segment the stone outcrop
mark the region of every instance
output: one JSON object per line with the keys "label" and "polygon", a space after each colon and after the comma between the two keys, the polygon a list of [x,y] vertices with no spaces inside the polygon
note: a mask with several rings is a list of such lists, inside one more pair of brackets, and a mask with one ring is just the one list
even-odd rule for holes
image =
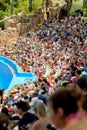
{"label": "stone outcrop", "polygon": [[50,12],[49,12],[51,17],[55,17],[55,15],[58,19],[60,11],[60,10],[62,6],[66,4],[67,3],[63,0],[49,0],[49,8]]}
{"label": "stone outcrop", "polygon": [[38,25],[42,23],[44,19],[44,16],[41,8],[40,8],[36,10],[34,14],[30,15],[32,14],[27,14],[23,12],[16,14],[18,15],[14,15],[9,19],[5,20],[4,25],[5,25],[5,29],[9,28],[7,27],[17,28],[18,31],[20,35],[21,35],[36,27]]}
{"label": "stone outcrop", "polygon": [[[66,4],[65,0],[48,0],[49,16],[52,17],[56,17],[54,16],[59,17],[59,15],[61,7],[65,5]],[[43,4],[42,5],[44,6],[42,6],[44,10],[45,14],[46,12],[46,0],[43,0]]]}
{"label": "stone outcrop", "polygon": [[[9,27],[16,28],[19,33],[19,35],[21,35],[29,31],[34,28],[38,25],[42,23],[45,18],[46,20],[46,0],[41,0],[43,1],[42,4],[42,8],[37,9],[34,13],[35,14],[30,15],[32,14],[27,14],[23,12],[19,13],[16,15],[10,16],[12,17],[8,18],[4,21],[5,29],[7,29]],[[61,8],[64,4],[66,4],[65,0],[48,0],[49,16],[52,17],[59,17],[59,13]]]}

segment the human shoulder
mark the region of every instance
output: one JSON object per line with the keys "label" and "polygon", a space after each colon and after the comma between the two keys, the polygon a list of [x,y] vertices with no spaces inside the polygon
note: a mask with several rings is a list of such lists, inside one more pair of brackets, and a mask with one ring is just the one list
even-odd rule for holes
{"label": "human shoulder", "polygon": [[31,130],[39,130],[41,128],[42,124],[42,122],[38,120],[39,121],[36,121],[33,125]]}
{"label": "human shoulder", "polygon": [[32,123],[35,119],[35,121],[39,119],[33,114],[28,112],[29,113],[27,113],[19,120],[19,124],[23,124],[25,122]]}
{"label": "human shoulder", "polygon": [[81,130],[86,130],[87,128],[87,117],[82,118],[84,119],[80,119],[76,121],[76,120],[65,127],[63,130],[78,130],[76,129]]}

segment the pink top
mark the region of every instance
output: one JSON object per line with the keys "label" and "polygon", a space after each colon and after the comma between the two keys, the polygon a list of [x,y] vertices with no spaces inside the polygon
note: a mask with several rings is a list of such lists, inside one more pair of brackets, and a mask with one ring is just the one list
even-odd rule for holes
{"label": "pink top", "polygon": [[40,67],[37,68],[37,73],[39,78],[42,78],[42,68]]}
{"label": "pink top", "polygon": [[76,114],[71,114],[66,118],[66,122],[69,123],[79,119],[82,119],[83,118],[83,114],[81,113],[74,113]]}

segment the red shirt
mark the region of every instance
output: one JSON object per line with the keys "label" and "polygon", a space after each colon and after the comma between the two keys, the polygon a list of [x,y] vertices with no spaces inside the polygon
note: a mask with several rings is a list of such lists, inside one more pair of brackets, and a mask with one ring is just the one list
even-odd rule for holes
{"label": "red shirt", "polygon": [[42,78],[42,67],[38,67],[37,70],[37,72],[39,79]]}

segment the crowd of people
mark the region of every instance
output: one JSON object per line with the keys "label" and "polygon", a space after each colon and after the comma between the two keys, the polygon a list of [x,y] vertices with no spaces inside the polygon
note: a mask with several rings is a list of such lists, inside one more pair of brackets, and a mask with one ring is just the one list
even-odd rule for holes
{"label": "crowd of people", "polygon": [[49,21],[44,21],[41,27],[36,27],[34,31],[27,32],[27,36],[18,38],[16,43],[11,45],[4,44],[4,48],[0,49],[0,54],[5,56],[17,62],[20,67],[22,71],[31,72],[35,72],[38,78],[34,84],[29,82],[25,84],[21,85],[15,87],[10,90],[9,94],[3,96],[1,100],[1,105],[0,110],[1,108],[0,119],[0,130],[71,130],[75,130],[77,129],[82,130],[86,130],[87,126],[87,92],[86,94],[87,88],[87,19],[84,19],[80,17],[72,17],[63,19],[59,22],[57,18],[51,19],[47,20]]}

